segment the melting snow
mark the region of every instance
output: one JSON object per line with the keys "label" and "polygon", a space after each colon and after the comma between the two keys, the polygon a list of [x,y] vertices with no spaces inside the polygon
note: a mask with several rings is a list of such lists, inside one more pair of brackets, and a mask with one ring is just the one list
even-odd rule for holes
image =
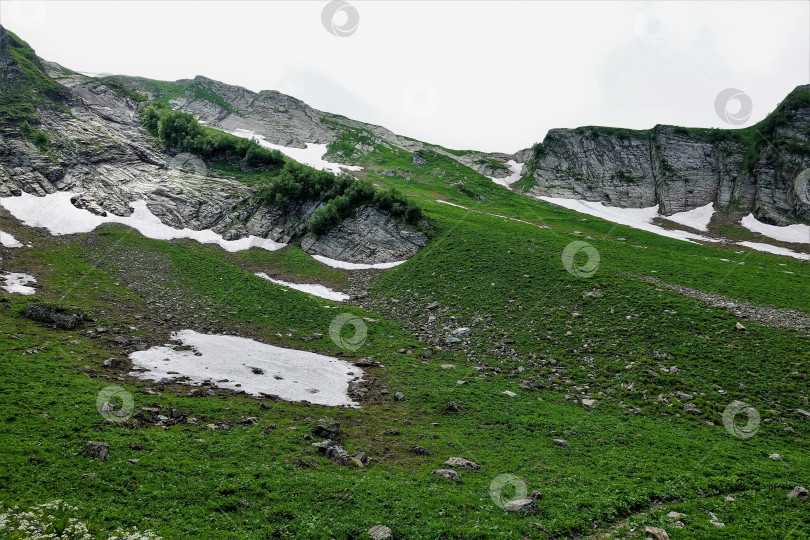
{"label": "melting snow", "polygon": [[54,235],[61,235],[88,232],[105,223],[119,223],[133,227],[146,237],[161,240],[188,238],[203,243],[216,243],[229,252],[246,250],[252,247],[257,247],[272,251],[287,245],[267,239],[253,236],[237,240],[225,240],[222,236],[210,230],[175,229],[163,223],[149,210],[145,201],[136,201],[130,204],[133,209],[132,215],[125,217],[109,214],[103,217],[73,206],[70,201],[74,193],[66,192],[57,192],[42,197],[38,197],[24,192],[21,196],[0,198],[0,204],[19,220],[31,227],[45,227]]}
{"label": "melting snow", "polygon": [[280,280],[273,279],[263,272],[258,272],[255,275],[276,284],[301,291],[322,298],[341,302],[347,300],[350,296],[319,284],[304,284],[292,283]]}
{"label": "melting snow", "polygon": [[22,247],[23,244],[20,242],[13,236],[11,234],[0,231],[0,245],[5,247],[10,248]]}
{"label": "melting snow", "polygon": [[31,295],[35,294],[35,289],[27,285],[30,283],[36,283],[36,279],[30,275],[22,273],[2,273],[0,277],[5,283],[0,287],[10,293],[14,293],[26,295]]}
{"label": "melting snow", "polygon": [[489,177],[492,181],[507,188],[508,188],[520,179],[524,163],[518,163],[514,160],[510,160],[506,162],[511,172],[510,176],[502,178]]}
{"label": "melting snow", "polygon": [[322,263],[334,268],[353,270],[372,269],[389,269],[404,263],[405,261],[398,261],[387,263],[366,264],[341,261],[318,255],[312,255],[312,257]]}
{"label": "melting snow", "polygon": [[601,218],[615,223],[654,233],[659,235],[689,242],[697,240],[712,242],[718,242],[718,240],[680,230],[671,230],[652,224],[653,218],[660,217],[657,206],[645,208],[625,208],[605,206],[600,202],[592,202],[575,199],[555,198],[542,196],[538,198],[547,202],[586,214]]}
{"label": "melting snow", "polygon": [[715,211],[712,202],[704,206],[696,208],[692,210],[678,213],[668,216],[660,216],[664,219],[701,231],[708,231],[708,226]]}
{"label": "melting snow", "polygon": [[793,243],[805,243],[810,244],[810,226],[801,224],[795,224],[783,227],[766,224],[758,221],[752,213],[742,218],[741,223],[746,229],[763,235],[776,240]]}
{"label": "melting snow", "polygon": [[327,144],[306,143],[306,148],[304,149],[283,146],[268,142],[264,137],[252,131],[243,129],[238,129],[230,133],[236,136],[249,139],[256,139],[260,145],[266,148],[278,150],[287,156],[298,162],[320,170],[328,171],[336,174],[345,171],[360,171],[363,167],[340,164],[326,161],[322,157],[327,153],[328,149]]}
{"label": "melting snow", "polygon": [[810,260],[810,254],[796,252],[786,248],[774,246],[768,244],[745,241],[737,244],[756,250],[773,254],[787,256],[803,260]]}
{"label": "melting snow", "polygon": [[171,345],[153,347],[147,350],[134,352],[129,356],[135,366],[146,369],[145,373],[135,370],[129,374],[142,379],[156,380],[185,378],[182,382],[198,385],[207,380],[222,388],[244,391],[251,395],[272,394],[289,401],[307,401],[317,404],[333,406],[341,405],[358,406],[347,396],[348,383],[363,376],[363,371],[354,365],[339,359],[308,352],[277,347],[237,336],[203,334],[190,330],[183,330],[172,334],[172,338],[194,350],[176,350]]}

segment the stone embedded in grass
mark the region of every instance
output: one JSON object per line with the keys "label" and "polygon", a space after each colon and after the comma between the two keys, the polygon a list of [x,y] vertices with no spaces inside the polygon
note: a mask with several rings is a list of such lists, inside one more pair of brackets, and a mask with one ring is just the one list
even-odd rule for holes
{"label": "stone embedded in grass", "polygon": [[430,455],[430,451],[423,447],[418,445],[416,445],[411,448],[411,452],[412,452],[419,455]]}
{"label": "stone embedded in grass", "polygon": [[460,327],[453,331],[452,334],[457,337],[461,337],[461,338],[470,336],[471,332],[471,329],[467,327]]}
{"label": "stone embedded in grass", "polygon": [[702,412],[692,403],[687,403],[686,405],[685,403],[683,410],[687,413],[698,415],[702,414]]}
{"label": "stone embedded in grass", "polygon": [[679,519],[686,516],[686,514],[681,513],[674,511],[672,511],[667,514],[667,517],[674,520],[678,520]]}
{"label": "stone embedded in grass", "polygon": [[649,526],[645,526],[644,531],[646,538],[654,540],[669,540],[669,536],[667,532],[663,529],[655,527]]}
{"label": "stone embedded in grass", "polygon": [[773,460],[779,460],[783,459],[783,456],[781,454],[775,453],[771,453],[773,454],[769,454],[769,458]]}
{"label": "stone embedded in grass", "polygon": [[448,402],[444,409],[444,412],[450,412],[454,413],[461,412],[462,410],[462,405],[459,404],[451,401],[452,402]]}
{"label": "stone embedded in grass", "polygon": [[568,444],[568,441],[563,439],[552,439],[552,443],[557,446],[564,447],[562,448],[567,448]]}
{"label": "stone embedded in grass", "polygon": [[735,327],[736,330],[741,331],[745,331],[747,330],[746,327],[739,322],[736,322]]}
{"label": "stone embedded in grass", "polygon": [[316,426],[312,431],[313,435],[327,439],[336,440],[342,436],[339,422],[328,422],[324,419],[319,419]]}
{"label": "stone embedded in grass", "polygon": [[109,448],[109,444],[105,442],[92,441],[88,441],[85,446],[82,452],[85,455],[92,458],[98,459],[102,461],[106,461],[107,459]]}
{"label": "stone embedded in grass", "polygon": [[468,470],[476,470],[481,469],[479,465],[471,461],[464,458],[458,457],[451,457],[441,464],[453,468],[462,468]]}
{"label": "stone embedded in grass", "polygon": [[795,412],[806,419],[810,419],[810,412],[800,409],[795,409]]}
{"label": "stone embedded in grass", "polygon": [[597,407],[598,401],[594,399],[580,399],[580,404],[586,408],[590,409],[594,409]]}
{"label": "stone embedded in grass", "polygon": [[372,540],[387,540],[393,538],[391,529],[389,527],[382,525],[375,525],[368,530],[367,533]]}
{"label": "stone embedded in grass", "polygon": [[440,476],[452,481],[459,481],[460,478],[457,472],[447,469],[438,469],[433,471],[432,470],[432,474]]}
{"label": "stone embedded in grass", "polygon": [[401,392],[396,392],[393,397],[394,400],[396,401],[400,401],[400,402],[405,400],[405,397],[403,393]]}
{"label": "stone embedded in grass", "polygon": [[530,498],[522,498],[520,499],[515,499],[507,502],[503,505],[503,509],[512,512],[518,512],[537,513],[539,510],[534,500]]}
{"label": "stone embedded in grass", "polygon": [[808,491],[805,487],[797,486],[786,496],[789,498],[806,498],[808,495]]}
{"label": "stone embedded in grass", "polygon": [[67,330],[72,330],[78,327],[86,318],[84,314],[79,310],[55,304],[47,303],[31,303],[22,311],[22,315],[27,318],[41,323],[54,324],[57,328]]}
{"label": "stone embedded in grass", "polygon": [[515,397],[517,394],[511,391],[507,390],[506,390],[502,392],[501,393],[509,397]]}

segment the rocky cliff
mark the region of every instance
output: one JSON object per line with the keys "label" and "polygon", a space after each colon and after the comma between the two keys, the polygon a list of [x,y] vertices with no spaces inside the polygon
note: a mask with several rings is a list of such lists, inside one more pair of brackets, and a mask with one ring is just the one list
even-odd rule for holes
{"label": "rocky cliff", "polygon": [[[38,58],[27,44],[0,26],[0,98],[0,196],[13,196],[25,192],[41,196],[58,190],[78,193],[72,200],[75,206],[100,214],[130,215],[132,201],[145,200],[149,209],[165,223],[176,228],[211,229],[231,240],[253,235],[286,243],[308,234],[307,221],[320,204],[313,202],[301,203],[283,210],[265,205],[257,196],[257,188],[219,175],[203,167],[172,167],[174,157],[160,149],[142,126],[139,115],[141,96],[118,85],[84,76]],[[337,226],[325,239],[311,238],[307,241],[315,253],[349,262],[366,263],[392,262],[412,256],[426,241],[425,236],[411,226],[396,221],[377,208],[365,207],[358,210],[357,217],[347,220],[348,228]],[[303,140],[317,139],[322,136],[312,130]],[[364,250],[356,248],[360,236],[367,246]],[[200,117],[212,119],[201,111]],[[283,143],[295,142],[291,137]]]}
{"label": "rocky cliff", "polygon": [[598,127],[550,130],[542,143],[516,154],[515,160],[528,162],[527,172],[521,186],[528,195],[583,199],[623,207],[647,207],[659,205],[662,213],[669,215],[713,203],[718,210],[750,211],[763,221],[782,226],[799,221],[810,222],[810,197],[805,183],[795,181],[799,174],[810,166],[810,86],[799,86],[765,120],[750,128],[730,130],[685,128],[659,125],[648,131]]}

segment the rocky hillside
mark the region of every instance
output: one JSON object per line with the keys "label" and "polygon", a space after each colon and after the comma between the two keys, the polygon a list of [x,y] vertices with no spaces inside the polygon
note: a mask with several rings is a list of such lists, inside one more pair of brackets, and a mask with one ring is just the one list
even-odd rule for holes
{"label": "rocky hillside", "polygon": [[[149,209],[165,223],[177,228],[211,229],[229,240],[253,235],[281,242],[289,242],[308,234],[307,222],[319,206],[318,202],[305,202],[282,209],[268,206],[257,196],[259,188],[218,173],[204,166],[173,167],[173,153],[164,151],[142,126],[140,114],[146,98],[110,80],[102,80],[78,74],[56,64],[42,61],[27,44],[0,26],[0,98],[0,196],[14,196],[25,192],[40,196],[60,190],[77,193],[73,204],[98,214],[131,215],[130,202],[145,200]],[[391,262],[412,256],[426,241],[425,236],[413,227],[389,218],[388,214],[372,206],[359,208],[357,216],[322,236],[307,238],[310,253],[358,263]]]}
{"label": "rocky hillside", "polygon": [[528,162],[527,173],[520,185],[528,195],[583,199],[623,207],[649,207],[658,204],[662,213],[669,215],[713,203],[718,210],[752,211],[761,220],[778,225],[810,220],[810,195],[796,177],[810,165],[810,86],[799,86],[765,120],[749,128],[734,130],[687,128],[659,125],[647,131],[599,127],[550,130],[543,142],[516,155],[518,160]]}

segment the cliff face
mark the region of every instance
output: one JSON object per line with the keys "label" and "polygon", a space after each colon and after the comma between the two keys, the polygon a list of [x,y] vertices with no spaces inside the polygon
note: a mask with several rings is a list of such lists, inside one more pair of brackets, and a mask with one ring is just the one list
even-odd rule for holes
{"label": "cliff face", "polygon": [[758,219],[778,225],[810,220],[810,194],[804,193],[805,185],[795,180],[799,174],[810,166],[810,86],[802,86],[795,89],[769,117],[753,127],[737,130],[702,129],[661,126],[642,131],[595,127],[550,130],[542,143],[515,156],[529,161],[524,189],[528,195],[584,199],[622,207],[648,207],[658,204],[662,213],[668,215],[713,203],[718,210],[752,211]]}
{"label": "cliff face", "polygon": [[[283,210],[265,205],[257,196],[258,188],[219,175],[204,167],[180,168],[172,167],[173,156],[158,148],[140,123],[138,96],[96,79],[78,74],[39,59],[26,44],[0,27],[0,197],[17,196],[24,192],[40,196],[59,191],[74,191],[73,204],[94,213],[131,214],[130,202],[145,200],[148,208],[166,224],[176,228],[211,229],[229,241],[253,235],[286,243],[308,234],[308,220],[319,206],[317,202],[305,202]],[[327,247],[313,238],[308,242],[319,247],[317,253],[356,263],[392,262],[412,256],[426,241],[426,237],[411,226],[398,222],[375,207],[359,209],[358,216],[329,232]],[[368,242],[367,250],[356,249],[359,241]]]}

